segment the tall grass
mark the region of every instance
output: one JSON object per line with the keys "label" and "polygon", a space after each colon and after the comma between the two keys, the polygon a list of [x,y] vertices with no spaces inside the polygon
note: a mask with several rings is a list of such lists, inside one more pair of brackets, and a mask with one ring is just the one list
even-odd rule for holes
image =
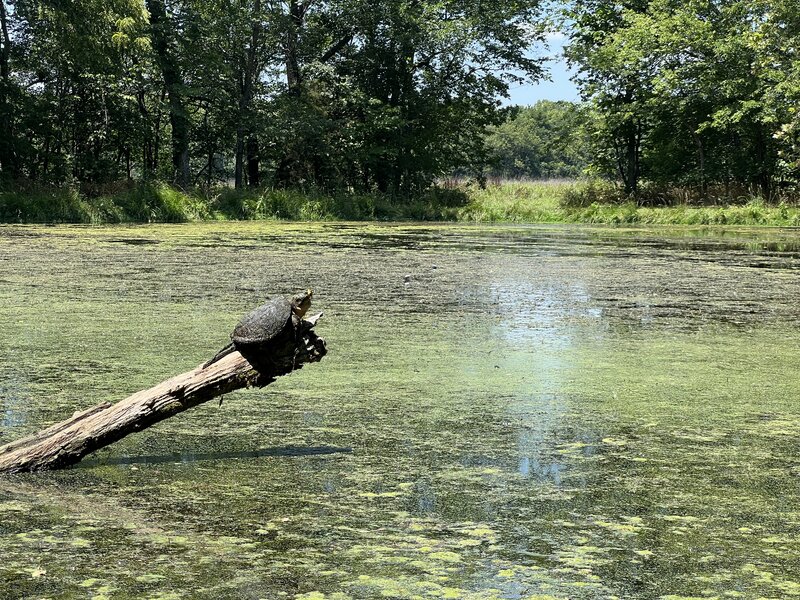
{"label": "tall grass", "polygon": [[515,222],[522,223],[541,222],[545,223],[563,221],[560,204],[560,200],[572,184],[562,181],[509,181],[489,185],[484,188],[475,188],[469,190],[469,202],[457,211],[456,217],[457,221],[478,222]]}
{"label": "tall grass", "polygon": [[109,223],[132,222],[182,222],[208,219],[213,217],[206,202],[202,198],[185,193],[164,183],[143,183],[115,190],[112,194],[105,194],[89,197],[82,195],[72,187],[46,187],[6,186],[0,189],[0,221],[10,223],[16,222],[29,223]]}
{"label": "tall grass", "polygon": [[665,204],[669,206],[642,205],[626,198],[611,184],[598,181],[572,182],[560,181],[500,181],[483,187],[467,182],[452,182],[433,188],[415,199],[398,199],[379,194],[331,193],[316,189],[278,189],[236,190],[229,188],[206,191],[185,192],[160,182],[132,184],[93,190],[91,195],[84,195],[71,188],[46,188],[21,185],[0,187],[0,222],[61,223],[183,222],[209,220],[348,220],[488,222],[701,225],[753,225],[800,226],[800,205],[790,202],[768,203],[757,197],[743,195],[736,198],[696,205],[687,193],[680,190],[650,192],[647,204]]}
{"label": "tall grass", "polygon": [[8,223],[13,222],[39,223],[60,222],[78,223],[91,222],[89,205],[75,190],[64,188],[16,187],[8,189],[0,189],[0,221]]}
{"label": "tall grass", "polygon": [[[612,184],[600,181],[570,182],[559,181],[549,182],[500,182],[472,192],[469,203],[459,211],[458,218],[463,221],[494,222],[581,223],[619,225],[683,225],[800,226],[800,204],[786,200],[769,204],[757,196],[744,194],[729,199],[705,198],[702,204],[695,204],[690,194],[679,189],[669,190],[645,189],[638,202],[627,198]],[[663,206],[649,206],[655,203]]]}

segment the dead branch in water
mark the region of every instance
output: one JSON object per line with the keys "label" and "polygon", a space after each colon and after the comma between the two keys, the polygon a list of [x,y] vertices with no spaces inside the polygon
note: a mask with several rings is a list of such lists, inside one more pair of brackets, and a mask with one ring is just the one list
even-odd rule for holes
{"label": "dead branch in water", "polygon": [[150,389],[138,392],[115,404],[104,403],[75,414],[68,419],[30,436],[0,447],[0,473],[9,473],[60,469],[77,463],[85,456],[127,436],[207,401],[241,388],[266,386],[280,376],[302,367],[304,363],[317,362],[326,354],[325,342],[312,329],[321,315],[295,323],[295,335],[280,346],[267,349],[243,350],[247,357],[236,351],[205,367],[201,366],[163,382]]}

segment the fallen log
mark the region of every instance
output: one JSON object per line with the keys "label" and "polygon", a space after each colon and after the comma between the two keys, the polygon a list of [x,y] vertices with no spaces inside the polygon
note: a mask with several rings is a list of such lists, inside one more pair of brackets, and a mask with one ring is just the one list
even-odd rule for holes
{"label": "fallen log", "polygon": [[115,404],[104,403],[83,411],[77,412],[70,418],[32,435],[0,447],[0,473],[11,473],[59,469],[78,463],[83,457],[124,437],[214,398],[245,387],[265,387],[278,377],[300,368],[306,363],[319,361],[326,353],[325,343],[312,329],[322,314],[309,319],[296,321],[293,325],[296,332],[277,347],[241,349],[227,354],[215,362],[199,366],[191,371],[176,376],[149,389],[138,392]]}

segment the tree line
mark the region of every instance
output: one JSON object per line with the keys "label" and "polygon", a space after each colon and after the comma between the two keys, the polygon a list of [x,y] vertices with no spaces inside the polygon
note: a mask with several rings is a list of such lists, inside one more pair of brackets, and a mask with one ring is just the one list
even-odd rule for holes
{"label": "tree line", "polygon": [[800,4],[795,0],[666,0],[609,2],[604,0],[573,0],[561,13],[561,26],[568,36],[566,55],[577,72],[575,80],[584,102],[576,104],[539,102],[535,107],[510,110],[505,124],[490,129],[488,143],[494,160],[491,173],[504,176],[574,176],[581,171],[618,181],[624,196],[653,199],[652,190],[674,185],[696,199],[758,195],[764,198],[797,197],[800,180]]}
{"label": "tree line", "polygon": [[[617,180],[625,195],[641,196],[643,185],[667,185],[689,189],[697,197],[749,188],[768,198],[800,182],[800,13],[796,0],[571,0],[547,11],[536,0],[159,0],[0,0],[0,178],[100,188],[115,181],[161,179],[185,188],[231,182],[235,186],[312,187],[407,196],[421,192],[442,176],[577,177],[588,173]],[[566,56],[576,70],[582,103],[542,102],[532,107],[500,108],[510,86],[543,78],[541,51],[545,33],[557,27],[567,34]]]}
{"label": "tree line", "polygon": [[796,188],[800,177],[800,4],[795,0],[625,0],[616,3],[601,0],[573,0],[564,14],[569,33],[567,55],[578,71],[577,84],[592,113],[593,168],[620,181],[626,194],[637,195],[643,182],[683,186],[695,190],[698,196],[705,197],[713,187],[756,190],[767,199],[783,188]]}
{"label": "tree line", "polygon": [[509,85],[540,76],[540,62],[527,52],[541,37],[538,0],[280,0],[72,0],[2,0],[0,64],[0,171],[5,177],[93,186],[124,179],[163,178],[183,187],[232,180],[235,186],[306,185],[409,194],[427,187],[437,175],[459,169],[473,169],[484,159],[482,136],[486,126],[499,121],[498,98],[506,94]]}
{"label": "tree line", "polygon": [[591,112],[585,104],[575,102],[542,100],[528,107],[511,106],[504,109],[504,119],[501,124],[491,126],[487,129],[486,144],[488,161],[486,168],[487,175],[498,178],[519,179],[578,179],[585,176],[592,163],[592,134],[593,128]]}

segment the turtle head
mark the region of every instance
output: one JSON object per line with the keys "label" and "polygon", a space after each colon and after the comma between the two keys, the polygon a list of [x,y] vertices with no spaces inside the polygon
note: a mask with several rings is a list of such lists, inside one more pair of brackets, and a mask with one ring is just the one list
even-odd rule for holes
{"label": "turtle head", "polygon": [[303,318],[306,313],[309,309],[311,305],[311,301],[313,294],[313,290],[309,289],[304,292],[299,293],[294,295],[291,300],[293,313],[299,318]]}

